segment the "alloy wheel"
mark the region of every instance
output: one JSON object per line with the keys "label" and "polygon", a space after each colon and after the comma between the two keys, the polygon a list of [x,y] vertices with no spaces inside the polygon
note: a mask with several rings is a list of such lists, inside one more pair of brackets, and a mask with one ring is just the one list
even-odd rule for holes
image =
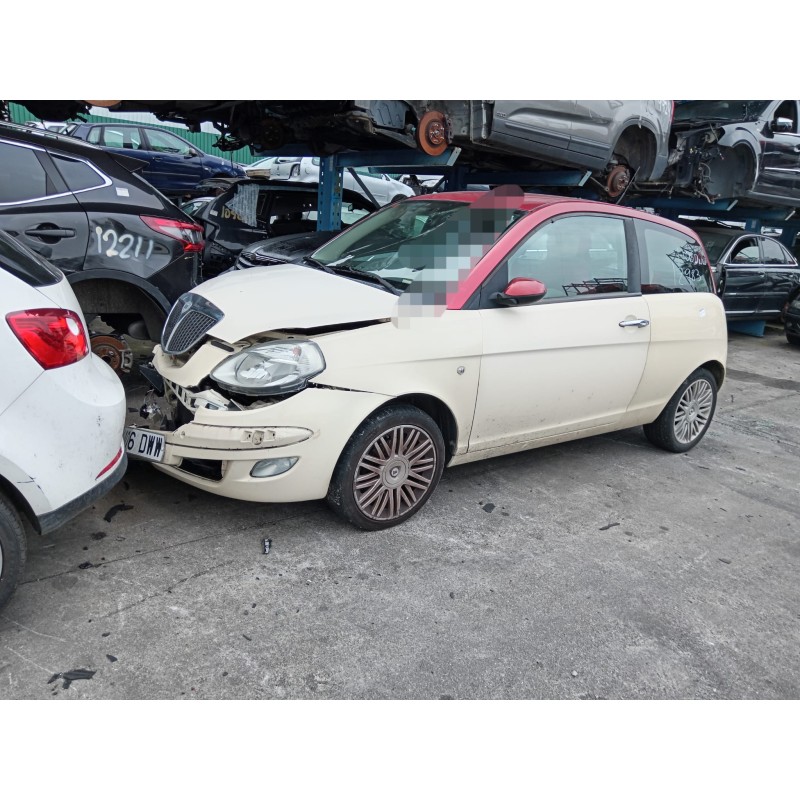
{"label": "alloy wheel", "polygon": [[686,444],[690,443],[702,433],[709,422],[714,402],[714,395],[712,387],[706,379],[698,379],[688,386],[678,402],[674,418],[674,433],[679,442]]}
{"label": "alloy wheel", "polygon": [[355,473],[353,487],[355,501],[361,512],[373,520],[390,520],[406,514],[424,501],[436,471],[437,461],[436,450],[432,439],[426,431],[414,425],[401,425],[389,429],[377,437],[367,446],[358,462]]}

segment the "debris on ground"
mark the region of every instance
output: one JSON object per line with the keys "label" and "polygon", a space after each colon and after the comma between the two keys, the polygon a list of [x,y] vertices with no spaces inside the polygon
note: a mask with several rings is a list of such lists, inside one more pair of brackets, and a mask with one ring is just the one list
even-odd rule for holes
{"label": "debris on ground", "polygon": [[91,561],[87,561],[82,563],[77,567],[80,569],[87,569],[92,568],[96,565],[93,565]]}
{"label": "debris on ground", "polygon": [[68,689],[72,682],[76,680],[91,680],[96,671],[92,671],[83,669],[76,669],[69,671],[55,674],[49,679],[47,683],[50,684],[60,679],[64,680],[63,681],[62,689]]}
{"label": "debris on ground", "polygon": [[94,540],[101,540],[107,536],[108,535],[104,532],[96,532],[91,534],[91,538]]}
{"label": "debris on ground", "polygon": [[600,531],[604,531],[608,530],[613,527],[619,526],[622,523],[616,522],[614,522],[599,528]]}
{"label": "debris on ground", "polygon": [[272,540],[270,539],[266,539],[266,537],[263,541],[263,552],[265,555],[269,553],[271,548]]}
{"label": "debris on ground", "polygon": [[487,503],[482,507],[485,512],[490,513],[495,509],[495,505],[491,503]]}
{"label": "debris on ground", "polygon": [[118,661],[118,658],[112,655],[108,654],[106,654],[106,658],[110,661],[109,662],[113,663]]}
{"label": "debris on ground", "polygon": [[125,503],[121,503],[114,506],[108,510],[103,519],[109,523],[118,512],[123,511],[132,510],[134,506]]}

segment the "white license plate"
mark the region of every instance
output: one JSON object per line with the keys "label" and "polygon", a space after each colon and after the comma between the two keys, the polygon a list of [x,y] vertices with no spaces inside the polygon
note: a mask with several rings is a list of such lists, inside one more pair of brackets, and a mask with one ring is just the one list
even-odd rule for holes
{"label": "white license plate", "polygon": [[164,457],[166,440],[163,434],[144,429],[125,427],[124,439],[126,450],[129,456],[154,461],[163,461]]}

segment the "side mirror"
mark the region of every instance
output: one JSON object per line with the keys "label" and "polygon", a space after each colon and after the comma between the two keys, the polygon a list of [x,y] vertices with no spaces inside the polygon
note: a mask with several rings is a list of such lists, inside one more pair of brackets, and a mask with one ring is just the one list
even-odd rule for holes
{"label": "side mirror", "polygon": [[543,298],[548,290],[540,280],[521,278],[513,278],[503,292],[497,292],[490,296],[490,300],[499,305],[508,307],[531,304]]}
{"label": "side mirror", "polygon": [[197,150],[191,149],[186,153],[185,158],[193,158],[198,156],[199,154]]}
{"label": "side mirror", "polygon": [[792,119],[784,117],[777,117],[770,122],[770,127],[773,132],[792,132],[794,127]]}

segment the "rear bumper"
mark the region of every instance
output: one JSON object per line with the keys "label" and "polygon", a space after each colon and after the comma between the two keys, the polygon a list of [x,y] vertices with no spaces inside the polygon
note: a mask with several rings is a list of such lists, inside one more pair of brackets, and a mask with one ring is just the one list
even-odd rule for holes
{"label": "rear bumper", "polygon": [[36,526],[41,534],[49,533],[60,527],[83,511],[108,492],[121,480],[126,471],[128,461],[127,454],[123,451],[121,460],[110,474],[88,491],[57,509],[37,517]]}

